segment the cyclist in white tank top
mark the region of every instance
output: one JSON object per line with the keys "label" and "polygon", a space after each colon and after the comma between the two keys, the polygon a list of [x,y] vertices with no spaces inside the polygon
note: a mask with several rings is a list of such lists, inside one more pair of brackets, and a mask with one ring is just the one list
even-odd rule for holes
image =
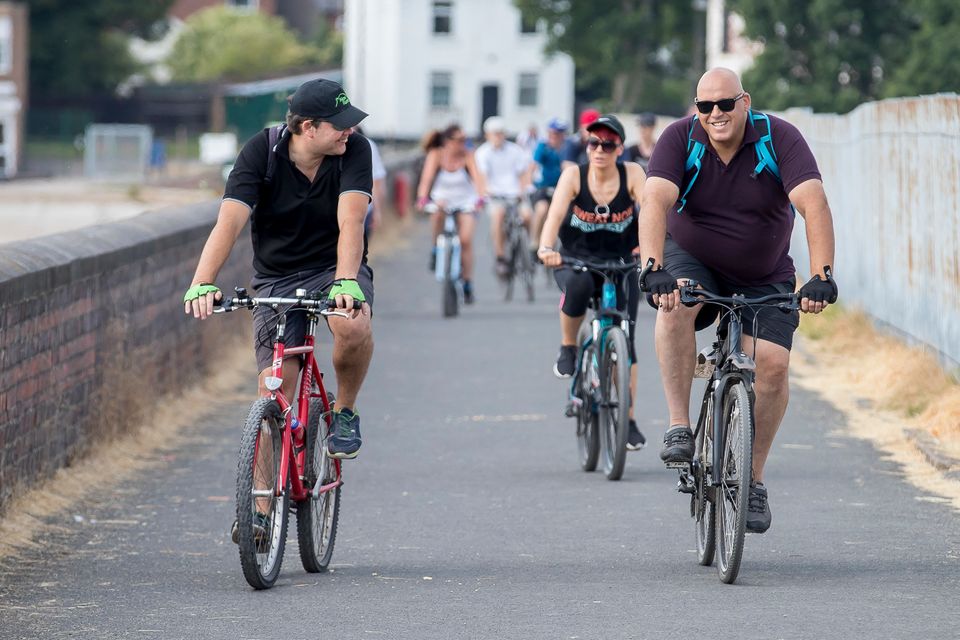
{"label": "cyclist in white tank top", "polygon": [[477,207],[478,193],[484,193],[483,178],[477,170],[472,152],[465,145],[466,137],[459,125],[451,124],[445,130],[433,132],[423,143],[427,153],[417,191],[417,207],[422,210],[432,201],[437,207],[431,214],[432,240],[429,270],[434,270],[436,241],[442,229],[445,212],[454,209],[458,210],[458,233],[461,245],[461,270],[463,282],[464,303],[471,304],[474,299],[472,282],[473,264],[473,238],[476,224],[474,215]]}

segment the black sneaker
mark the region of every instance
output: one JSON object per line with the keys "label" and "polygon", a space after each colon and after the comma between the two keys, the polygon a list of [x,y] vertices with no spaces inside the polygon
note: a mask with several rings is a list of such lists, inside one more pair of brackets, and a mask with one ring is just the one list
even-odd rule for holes
{"label": "black sneaker", "polygon": [[473,291],[472,282],[465,280],[463,283],[463,298],[465,304],[474,304],[474,295]]}
{"label": "black sneaker", "polygon": [[629,451],[637,451],[643,448],[646,442],[644,435],[640,431],[635,420],[632,417],[629,421],[628,440],[625,448]]}
{"label": "black sneaker", "polygon": [[437,255],[436,248],[432,248],[430,254],[428,265],[428,271],[433,272],[436,270],[436,265]]}
{"label": "black sneaker", "polygon": [[350,409],[344,408],[335,411],[333,415],[333,423],[328,441],[327,449],[329,457],[344,459],[351,459],[356,457],[362,442],[360,432],[360,417]]}
{"label": "black sneaker", "polygon": [[558,378],[568,378],[572,376],[576,367],[577,347],[562,344],[553,371]]}
{"label": "black sneaker", "polygon": [[746,531],[759,534],[766,532],[770,527],[772,518],[768,502],[768,494],[765,486],[761,483],[751,484],[748,505],[748,509],[746,521]]}
{"label": "black sneaker", "polygon": [[692,462],[694,451],[694,442],[692,430],[686,425],[674,425],[664,433],[664,446],[660,453],[661,459],[666,463],[688,463]]}
{"label": "black sneaker", "polygon": [[[267,540],[270,528],[270,518],[264,514],[257,512],[254,517],[254,522],[253,526],[254,534],[254,540],[258,545]],[[238,520],[234,520],[231,530],[231,539],[234,544],[239,544],[239,525]]]}

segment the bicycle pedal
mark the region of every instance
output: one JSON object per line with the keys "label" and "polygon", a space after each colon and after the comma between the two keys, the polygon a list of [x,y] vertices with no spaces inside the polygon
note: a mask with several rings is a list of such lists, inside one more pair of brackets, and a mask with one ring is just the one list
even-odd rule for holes
{"label": "bicycle pedal", "polygon": [[694,486],[686,483],[681,480],[678,480],[677,487],[678,492],[688,494],[694,494],[695,490]]}
{"label": "bicycle pedal", "polygon": [[666,468],[671,469],[677,469],[677,470],[689,472],[691,466],[689,462],[667,462],[665,464]]}

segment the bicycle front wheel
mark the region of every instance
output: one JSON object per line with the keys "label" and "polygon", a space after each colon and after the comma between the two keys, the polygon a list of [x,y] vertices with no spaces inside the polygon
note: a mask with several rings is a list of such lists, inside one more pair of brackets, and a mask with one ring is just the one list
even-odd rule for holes
{"label": "bicycle front wheel", "polygon": [[577,342],[581,349],[582,357],[576,379],[576,387],[574,391],[580,401],[580,405],[577,411],[577,438],[579,458],[581,467],[584,471],[591,472],[596,469],[599,457],[599,418],[593,390],[593,383],[596,378],[593,349],[582,350],[583,345],[590,337],[590,325],[586,320],[580,329]]}
{"label": "bicycle front wheel", "polygon": [[519,231],[517,269],[519,278],[522,283],[526,291],[527,301],[531,303],[535,301],[535,265],[529,244],[529,237],[526,228],[521,227]]}
{"label": "bicycle front wheel", "polygon": [[447,246],[443,256],[445,272],[445,276],[442,283],[442,305],[444,317],[453,317],[457,315],[458,311],[458,296],[456,282],[452,276],[454,265],[453,261],[454,257],[454,252],[449,245]]}
{"label": "bicycle front wheel", "polygon": [[237,494],[236,502],[239,552],[243,574],[250,585],[256,589],[271,588],[279,576],[283,557],[288,521],[289,494],[285,488],[279,497],[274,494],[279,472],[282,444],[283,417],[278,403],[271,398],[261,398],[252,405],[245,426],[238,459]]}
{"label": "bicycle front wheel", "polygon": [[[298,543],[302,565],[307,572],[315,573],[327,570],[332,557],[337,529],[340,501],[340,485],[314,496],[312,490],[318,483],[322,486],[332,484],[339,478],[334,462],[326,455],[325,446],[331,420],[330,415],[323,415],[323,404],[319,398],[312,398],[309,405],[304,472],[305,485],[311,493],[308,497],[297,505],[297,523]],[[333,397],[328,392],[328,398],[332,407]]]}
{"label": "bicycle front wheel", "polygon": [[728,584],[734,582],[738,574],[742,557],[752,469],[752,441],[753,419],[752,408],[746,386],[741,382],[736,382],[724,394],[722,415],[723,423],[724,443],[720,481],[716,496],[717,566],[721,581]]}
{"label": "bicycle front wheel", "polygon": [[601,358],[602,363],[600,371],[602,395],[602,402],[600,414],[600,428],[602,444],[604,473],[609,480],[619,480],[622,476],[626,459],[626,447],[629,429],[630,389],[630,359],[625,335],[619,327],[612,327],[605,333]]}

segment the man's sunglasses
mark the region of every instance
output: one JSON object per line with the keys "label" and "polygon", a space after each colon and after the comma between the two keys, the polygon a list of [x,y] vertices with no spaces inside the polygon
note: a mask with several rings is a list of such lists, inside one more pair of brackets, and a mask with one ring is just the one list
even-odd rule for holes
{"label": "man's sunglasses", "polygon": [[699,100],[695,98],[695,104],[699,112],[703,114],[708,114],[712,112],[715,106],[719,108],[722,112],[729,112],[733,110],[737,101],[744,97],[744,92],[743,92],[732,98],[727,98],[716,101]]}
{"label": "man's sunglasses", "polygon": [[601,140],[598,138],[590,137],[586,144],[587,148],[591,150],[596,150],[599,146],[605,153],[612,153],[619,147],[619,143],[611,140]]}

